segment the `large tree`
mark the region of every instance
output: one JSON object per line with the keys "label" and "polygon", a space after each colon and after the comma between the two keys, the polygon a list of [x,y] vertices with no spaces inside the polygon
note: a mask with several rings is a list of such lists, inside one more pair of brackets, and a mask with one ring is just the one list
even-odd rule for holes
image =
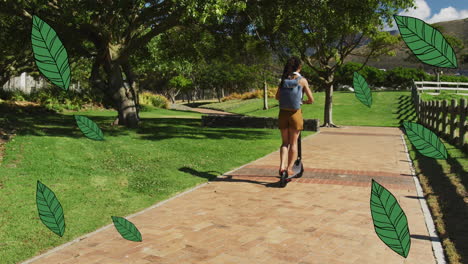
{"label": "large tree", "polygon": [[0,14],[0,40],[2,44],[0,51],[0,89],[10,78],[18,75],[24,72],[30,73],[35,72],[37,77],[36,70],[32,56],[32,51],[28,43],[30,31],[20,17],[17,17]]}
{"label": "large tree", "polygon": [[345,58],[358,48],[365,44],[369,44],[366,57],[375,57],[389,52],[387,45],[395,41],[388,34],[380,32],[386,22],[392,24],[392,15],[397,13],[402,9],[413,7],[413,0],[371,0],[367,1],[357,0],[292,0],[288,1],[280,0],[251,0],[245,10],[246,16],[251,18],[257,32],[270,43],[273,48],[284,58],[292,54],[297,54],[319,75],[320,85],[326,92],[323,126],[335,127],[332,118],[332,102],[334,78],[335,72],[343,65]]}
{"label": "large tree", "polygon": [[102,90],[113,100],[115,108],[118,112],[118,124],[130,127],[137,127],[139,120],[137,107],[138,97],[137,84],[130,60],[130,56],[145,45],[154,37],[178,25],[190,23],[202,23],[211,15],[222,16],[229,7],[243,8],[242,1],[206,0],[202,2],[195,0],[154,0],[150,1],[136,0],[132,1],[128,0],[113,1],[107,0],[84,1],[80,0],[49,0],[27,0],[10,1],[2,0],[0,4],[0,13],[31,19],[33,14],[37,15],[48,23],[56,30],[66,47],[77,51],[82,56],[94,58],[90,79],[94,88]]}

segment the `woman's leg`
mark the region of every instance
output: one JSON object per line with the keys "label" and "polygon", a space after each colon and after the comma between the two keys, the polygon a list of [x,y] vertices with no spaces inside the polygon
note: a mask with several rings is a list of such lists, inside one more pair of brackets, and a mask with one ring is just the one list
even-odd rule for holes
{"label": "woman's leg", "polygon": [[288,175],[293,175],[294,173],[292,169],[295,162],[298,156],[298,146],[297,141],[299,136],[300,130],[298,130],[294,128],[289,128],[289,139],[290,145],[288,159],[289,160],[288,165]]}
{"label": "woman's leg", "polygon": [[288,153],[289,139],[289,135],[288,128],[284,129],[281,129],[282,143],[280,150],[280,171],[285,170],[287,169]]}

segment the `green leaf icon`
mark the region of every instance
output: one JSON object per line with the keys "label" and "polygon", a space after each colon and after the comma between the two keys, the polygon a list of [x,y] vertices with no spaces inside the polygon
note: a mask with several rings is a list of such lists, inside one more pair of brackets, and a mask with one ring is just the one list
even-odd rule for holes
{"label": "green leaf icon", "polygon": [[403,39],[409,48],[420,61],[429,65],[438,67],[449,68],[457,68],[458,66],[455,52],[442,34],[436,29],[419,19],[411,17],[394,15],[398,28]]}
{"label": "green leaf icon", "polygon": [[376,233],[381,240],[391,249],[400,255],[406,258],[409,252],[411,243],[407,219],[405,214],[393,195],[385,188],[372,179],[372,185],[370,203],[370,207],[375,230]]}
{"label": "green leaf icon", "polygon": [[355,93],[356,98],[364,104],[370,108],[372,104],[372,94],[370,88],[369,88],[367,83],[363,76],[356,72],[354,72],[353,82]]}
{"label": "green leaf icon", "polygon": [[436,159],[447,159],[447,151],[444,145],[438,137],[431,131],[420,124],[404,121],[403,124],[407,135],[410,141],[421,154],[428,157]]}
{"label": "green leaf icon", "polygon": [[33,16],[33,21],[31,37],[33,53],[34,53],[35,61],[40,71],[49,81],[67,91],[70,85],[71,73],[69,65],[67,52],[65,48],[54,30],[46,23],[37,16]]}
{"label": "green leaf icon", "polygon": [[110,218],[112,218],[114,225],[117,230],[121,235],[123,238],[131,241],[140,242],[142,241],[142,237],[139,231],[135,226],[134,224],[124,218],[120,217],[113,216]]}
{"label": "green leaf icon", "polygon": [[76,115],[74,115],[76,121],[78,126],[80,129],[84,134],[86,136],[91,139],[96,140],[104,140],[104,136],[102,131],[98,126],[98,125],[88,118],[84,116]]}
{"label": "green leaf icon", "polygon": [[53,191],[39,181],[37,181],[37,185],[36,202],[38,210],[39,216],[43,224],[47,227],[53,232],[62,237],[64,233],[65,229],[65,224],[64,215],[62,207],[60,203],[56,197]]}

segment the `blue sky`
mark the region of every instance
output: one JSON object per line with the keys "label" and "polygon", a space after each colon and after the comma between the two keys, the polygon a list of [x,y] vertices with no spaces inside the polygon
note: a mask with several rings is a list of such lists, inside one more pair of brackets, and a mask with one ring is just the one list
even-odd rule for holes
{"label": "blue sky", "polygon": [[442,1],[438,0],[426,0],[426,1],[433,11],[439,13],[439,11],[443,8],[447,8],[445,7],[451,6],[457,9],[464,10],[462,9],[468,10],[468,1],[464,0],[446,0]]}
{"label": "blue sky", "polygon": [[[403,11],[398,14],[402,15],[411,16],[421,19],[430,24],[443,21],[447,21],[468,18],[468,0],[415,0],[417,8],[411,9],[407,11]],[[396,29],[395,25],[392,29]]]}

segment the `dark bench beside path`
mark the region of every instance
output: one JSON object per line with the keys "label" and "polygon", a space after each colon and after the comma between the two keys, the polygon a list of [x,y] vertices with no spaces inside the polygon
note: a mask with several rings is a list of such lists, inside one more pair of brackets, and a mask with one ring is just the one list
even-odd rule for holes
{"label": "dark bench beside path", "polygon": [[[230,115],[212,114],[207,115],[202,115],[202,126],[213,127],[231,127],[254,128],[265,128],[278,129],[278,119],[270,117],[256,117],[240,115]],[[319,131],[319,119],[304,119],[304,130],[309,131]]]}

